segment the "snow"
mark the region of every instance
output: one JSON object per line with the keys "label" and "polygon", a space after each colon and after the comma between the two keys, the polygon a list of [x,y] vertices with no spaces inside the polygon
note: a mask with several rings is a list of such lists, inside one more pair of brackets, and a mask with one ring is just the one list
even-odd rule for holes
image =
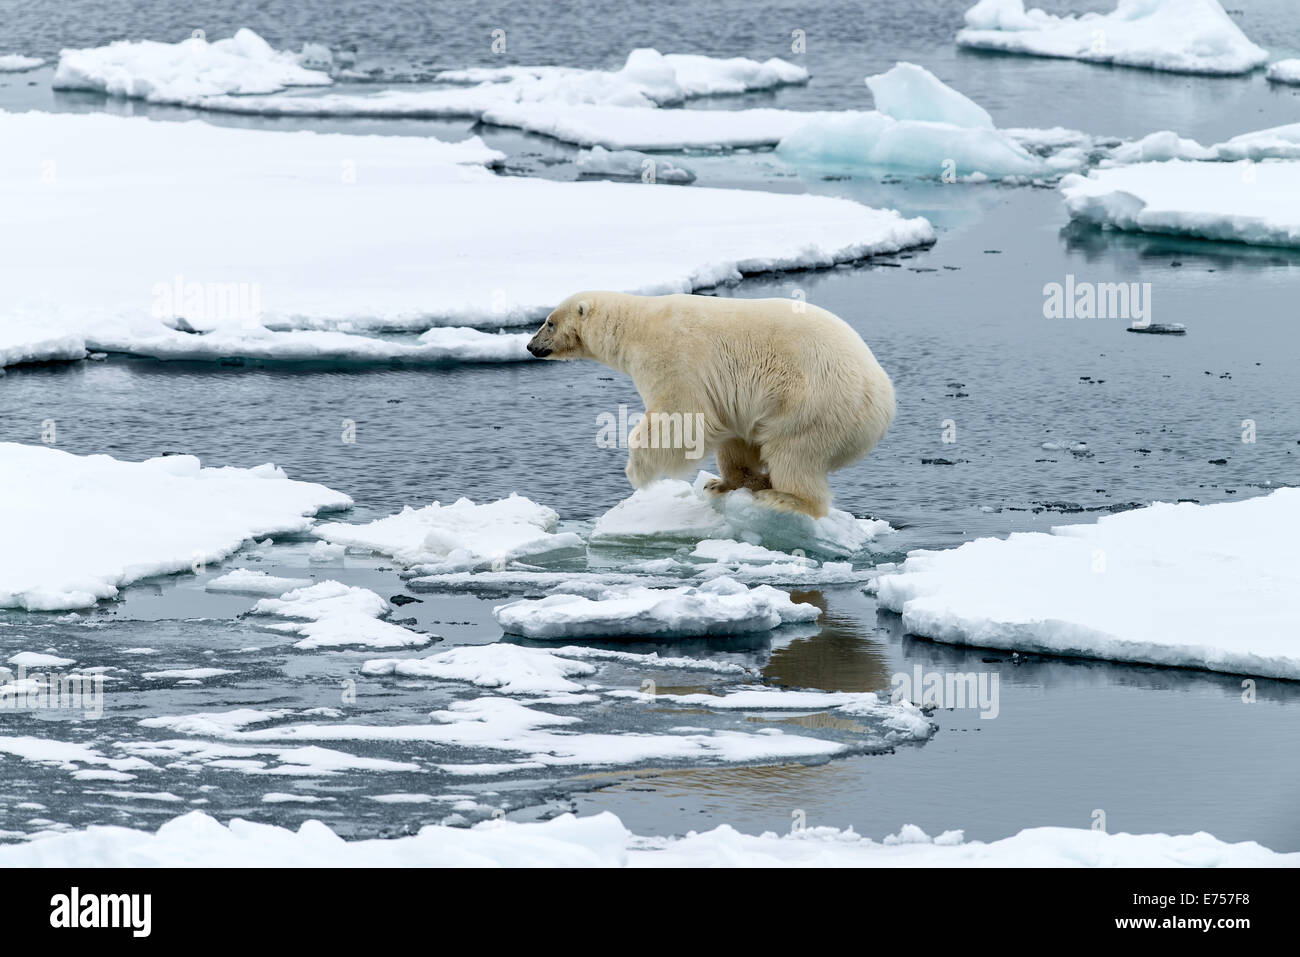
{"label": "snow", "polygon": [[533,360],[525,348],[531,334],[489,333],[470,328],[446,327],[428,329],[415,344],[327,330],[220,329],[204,335],[188,334],[160,327],[155,332],[93,333],[88,337],[95,349],[171,361],[221,361],[233,359],[257,361],[315,361],[339,364],[370,363],[433,365],[472,362],[508,362]]}
{"label": "snow", "polygon": [[[897,567],[883,566],[873,585],[881,605],[900,614],[908,632],[951,643],[1300,680],[1300,655],[1295,626],[1300,619],[1300,557],[1291,534],[1300,520],[1300,489],[1284,488],[1258,498],[1213,505],[1159,503],[1146,508],[1104,516],[1096,524],[1054,527],[1050,533],[1016,533],[1006,539],[980,538],[948,551],[914,551]],[[1234,609],[1231,627],[1224,627],[1224,608]]]}
{"label": "snow", "polygon": [[[134,350],[167,358],[220,358],[228,354],[312,359],[359,355],[428,361],[521,358],[517,337],[487,338],[447,329],[418,343],[269,335],[262,330],[422,330],[443,324],[495,328],[538,320],[577,288],[603,288],[645,294],[689,292],[758,271],[828,266],[934,242],[930,223],[838,198],[719,189],[648,189],[641,183],[567,182],[495,175],[483,165],[502,158],[475,137],[453,144],[426,137],[368,136],[221,128],[198,122],[162,122],[115,116],[0,112],[0,198],[9,231],[24,238],[0,262],[0,357],[49,352],[76,358],[81,348]],[[94,256],[68,257],[70,237]],[[205,197],[197,229],[192,201]],[[181,320],[206,336],[180,332]]]}
{"label": "snow", "polygon": [[273,576],[263,571],[238,568],[207,582],[204,587],[208,592],[274,596],[278,596],[294,589],[311,585],[312,580]]}
{"label": "snow", "polygon": [[84,341],[80,336],[56,332],[52,333],[39,322],[14,319],[7,322],[0,318],[0,375],[6,365],[80,360],[87,356]]}
{"label": "snow", "polygon": [[378,659],[365,662],[361,670],[365,676],[393,675],[464,681],[505,694],[550,695],[585,691],[585,686],[569,679],[573,676],[586,676],[596,673],[595,665],[563,656],[562,651],[555,652],[498,642],[489,645],[457,647],[419,659]]}
{"label": "snow", "polygon": [[789,834],[746,835],[727,825],[681,837],[645,838],[633,835],[611,811],[580,818],[567,813],[543,822],[488,821],[471,828],[427,824],[415,834],[395,838],[345,841],[319,820],[306,821],[296,830],[234,818],[225,825],[202,811],[193,811],[167,821],[155,833],[116,825],[97,825],[0,847],[0,867],[120,867],[555,867],[996,867],[1019,866],[1068,867],[1225,867],[1300,866],[1300,853],[1276,853],[1254,842],[1225,843],[1204,832],[1188,835],[1107,833],[1099,830],[1038,826],[994,842],[965,841],[962,831],[949,831],[932,838],[911,824],[878,843],[849,829],[811,827]]}
{"label": "snow", "polygon": [[1111,13],[1056,16],[1034,7],[1026,11],[1024,0],[981,0],[965,12],[966,27],[957,33],[956,44],[965,47],[1185,73],[1229,75],[1247,73],[1267,62],[1267,52],[1250,41],[1226,13],[1218,0],[1120,0]]}
{"label": "snow", "polygon": [[201,681],[209,678],[238,673],[232,669],[210,668],[191,668],[189,669],[169,669],[142,673],[141,677],[150,680],[165,680],[172,679],[186,681]]}
{"label": "snow", "polygon": [[1205,163],[1173,160],[1095,170],[1086,177],[1069,175],[1059,184],[1070,216],[1076,220],[1131,231],[1152,232],[1261,245],[1300,246],[1300,162],[1272,161],[1257,163],[1250,161]]}
{"label": "snow", "polygon": [[248,468],[204,468],[195,456],[175,455],[135,463],[116,460],[106,455],[78,456],[50,447],[0,443],[0,472],[6,475],[6,493],[0,500],[0,526],[7,530],[0,551],[0,606],[49,611],[91,607],[97,600],[117,597],[119,587],[147,577],[185,571],[224,559],[249,539],[271,533],[304,531],[317,511],[350,507],[350,497],[317,484],[290,480],[281,469],[269,464]]}
{"label": "snow", "polygon": [[209,42],[200,35],[172,44],[154,41],[118,41],[99,48],[62,50],[52,83],[55,90],[82,90],[169,104],[187,104],[198,98],[223,94],[247,95],[273,93],[289,87],[330,85],[330,75],[303,67],[295,54],[276,51],[254,31],[240,28],[232,37]]}
{"label": "snow", "polygon": [[771,630],[787,623],[815,621],[821,613],[816,606],[792,602],[788,594],[766,585],[751,587],[721,576],[701,585],[662,589],[638,587],[618,587],[601,590],[595,598],[569,594],[554,594],[542,599],[525,599],[494,608],[493,615],[507,633],[546,640],[603,637],[656,638],[740,634]]}
{"label": "snow", "polygon": [[44,64],[44,59],[15,54],[0,55],[0,73],[9,72],[20,72],[36,68]]}
{"label": "snow", "polygon": [[1292,85],[1300,85],[1300,59],[1286,59],[1270,64],[1266,73],[1267,79],[1274,82]]}
{"label": "snow", "polygon": [[776,147],[780,156],[789,162],[871,166],[909,170],[934,176],[951,175],[959,180],[978,181],[989,178],[1056,176],[1060,168],[1077,167],[1079,160],[1063,154],[1063,161],[1055,164],[1033,154],[1008,134],[996,129],[988,112],[920,66],[902,61],[883,74],[866,77],[878,110],[870,112],[850,111],[818,115],[784,137]]}
{"label": "snow", "polygon": [[666,159],[631,150],[610,151],[597,146],[580,153],[575,162],[580,175],[601,176],[647,180],[653,182],[689,184],[697,178],[691,169]]}
{"label": "snow", "polygon": [[1244,133],[1207,147],[1192,139],[1182,137],[1172,131],[1160,131],[1114,148],[1102,162],[1101,166],[1146,162],[1159,162],[1173,159],[1229,161],[1247,159],[1258,161],[1269,159],[1300,159],[1300,122]]}
{"label": "snow", "polygon": [[281,626],[276,630],[290,630],[304,637],[293,646],[303,650],[358,645],[377,648],[418,646],[429,642],[429,637],[383,620],[391,610],[390,604],[372,590],[331,580],[290,591],[278,598],[262,598],[252,609],[252,614],[276,616],[293,620],[293,624]]}
{"label": "snow", "polygon": [[555,533],[558,515],[551,509],[513,492],[508,498],[478,505],[464,497],[445,507],[436,501],[417,510],[408,506],[399,513],[365,524],[325,523],[312,530],[315,535],[330,542],[386,554],[406,566],[417,566],[426,574],[469,570],[484,565],[582,545],[581,537],[573,533]]}
{"label": "snow", "polygon": [[692,484],[681,480],[661,480],[638,490],[598,518],[589,537],[592,544],[674,544],[683,541],[697,542],[707,539],[735,539],[785,550],[796,548],[833,557],[860,555],[875,538],[891,529],[886,521],[856,518],[837,508],[821,519],[762,506],[746,488],[719,495],[706,492],[704,486],[713,476],[702,470]]}

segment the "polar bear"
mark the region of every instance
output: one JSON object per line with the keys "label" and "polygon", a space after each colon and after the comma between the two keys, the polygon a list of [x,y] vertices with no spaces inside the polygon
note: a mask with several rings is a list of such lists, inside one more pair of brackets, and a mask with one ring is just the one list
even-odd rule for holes
{"label": "polar bear", "polygon": [[637,489],[659,478],[682,476],[694,468],[680,429],[698,423],[703,451],[715,453],[721,477],[707,488],[716,494],[747,487],[766,506],[823,517],[832,499],[827,475],[865,456],[884,437],[895,412],[893,384],[861,337],[838,316],[801,300],[777,299],[750,300],[694,295],[641,296],[593,290],[572,295],[552,311],[526,348],[536,357],[551,359],[593,359],[630,376],[645,404],[646,414],[628,437],[627,478]]}

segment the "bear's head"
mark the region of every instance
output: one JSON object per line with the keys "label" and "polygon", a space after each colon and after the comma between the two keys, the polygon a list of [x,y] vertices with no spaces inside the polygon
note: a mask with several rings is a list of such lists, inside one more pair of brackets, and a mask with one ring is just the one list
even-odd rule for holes
{"label": "bear's head", "polygon": [[580,293],[568,298],[553,310],[527,345],[528,352],[539,358],[564,359],[592,358],[592,353],[584,346],[583,335],[584,322],[591,316],[593,309],[593,299],[589,294]]}

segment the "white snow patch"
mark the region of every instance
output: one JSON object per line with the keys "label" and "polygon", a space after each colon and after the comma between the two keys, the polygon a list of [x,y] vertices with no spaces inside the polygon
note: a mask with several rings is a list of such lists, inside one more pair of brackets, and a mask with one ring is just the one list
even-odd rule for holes
{"label": "white snow patch", "polygon": [[0,55],[0,73],[9,72],[20,72],[36,68],[44,64],[45,59],[16,54]]}
{"label": "white snow patch", "polygon": [[392,610],[387,601],[371,590],[330,580],[306,587],[295,589],[277,598],[262,598],[252,609],[253,614],[272,615],[293,620],[289,625],[271,626],[279,630],[287,630],[303,636],[293,647],[306,650],[357,645],[376,648],[420,646],[429,642],[429,637],[381,619]]}
{"label": "white snow patch", "polygon": [[254,595],[277,596],[294,589],[312,585],[312,580],[295,578],[273,576],[265,572],[240,567],[205,583],[205,590],[210,592]]}
{"label": "white snow patch", "polygon": [[543,649],[533,649],[502,642],[487,645],[457,647],[419,659],[378,659],[365,662],[360,672],[365,675],[391,675],[434,678],[469,682],[480,687],[491,688],[505,694],[552,694],[584,691],[587,686],[571,680],[571,676],[587,676],[595,673],[595,666]]}

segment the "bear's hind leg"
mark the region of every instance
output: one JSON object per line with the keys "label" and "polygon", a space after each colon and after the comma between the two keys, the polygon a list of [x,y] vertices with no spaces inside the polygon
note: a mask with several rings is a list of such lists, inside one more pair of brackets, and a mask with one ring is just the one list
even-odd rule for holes
{"label": "bear's hind leg", "polygon": [[798,442],[788,444],[775,439],[763,447],[763,457],[768,463],[771,488],[756,492],[754,497],[768,507],[807,514],[815,518],[821,518],[828,514],[831,497],[826,465],[816,451]]}
{"label": "bear's hind leg", "polygon": [[705,487],[709,492],[724,493],[741,488],[747,488],[755,492],[771,488],[771,480],[763,470],[760,451],[756,446],[737,437],[724,442],[718,449],[716,455],[721,478],[709,481]]}

